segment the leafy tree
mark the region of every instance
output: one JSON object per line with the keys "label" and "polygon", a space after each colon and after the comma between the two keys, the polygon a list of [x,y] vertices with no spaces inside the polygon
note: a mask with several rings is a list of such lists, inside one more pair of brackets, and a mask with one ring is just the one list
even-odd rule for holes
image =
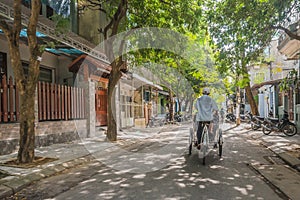
{"label": "leafy tree", "polygon": [[248,73],[246,67],[250,63],[256,60],[265,47],[269,44],[271,40],[278,32],[278,30],[282,30],[292,38],[300,40],[300,38],[287,26],[292,19],[300,10],[300,2],[297,0],[274,0],[270,1],[266,0],[256,0],[252,1],[242,0],[227,0],[215,1],[211,0],[206,4],[207,10],[207,16],[209,27],[209,32],[212,37],[211,43],[214,45],[219,66],[219,70],[223,73],[227,74],[232,73],[236,74],[236,77],[240,77],[243,79],[237,82],[241,87],[245,87],[248,99],[250,101],[251,109],[254,114],[258,113],[257,107],[250,89]]}
{"label": "leafy tree", "polygon": [[20,96],[20,145],[17,158],[19,163],[28,163],[33,161],[34,159],[35,130],[34,125],[35,118],[34,113],[34,104],[35,106],[34,97],[39,75],[39,69],[43,48],[37,43],[36,30],[41,4],[41,0],[31,0],[31,10],[29,22],[27,28],[28,43],[30,55],[28,76],[25,76],[21,62],[20,51],[20,33],[22,28],[21,11],[21,0],[14,0],[13,9],[14,7],[14,18],[12,22],[6,20],[0,19],[0,28],[3,30],[8,42],[9,52],[12,66],[16,81],[16,84],[19,90]]}
{"label": "leafy tree", "polygon": [[[115,36],[122,31],[129,30],[128,34],[124,35],[126,36],[130,35],[131,31],[137,28],[148,27],[155,27],[168,28],[183,33],[187,31],[198,31],[200,26],[200,22],[199,18],[202,17],[201,12],[202,12],[200,2],[195,0],[163,0],[165,1],[157,0],[142,1],[136,0],[129,1],[127,0],[85,0],[82,4],[86,9],[96,9],[104,13],[107,17],[107,24],[99,28],[100,33],[104,36],[105,43],[104,47],[105,53],[110,61],[112,69],[110,73],[108,88],[108,102],[111,102],[115,86],[121,77],[123,72],[128,71],[123,54],[125,43],[126,45],[125,39],[120,42],[116,42]],[[117,140],[117,129],[116,122],[113,116],[113,103],[108,103],[108,125],[107,136],[110,141],[114,141]],[[113,51],[116,49],[120,51],[117,54]],[[154,38],[158,40],[161,38]]]}
{"label": "leafy tree", "polygon": [[[190,113],[192,110],[193,102],[196,97],[200,95],[201,89],[206,86],[219,89],[213,89],[218,93],[223,94],[225,93],[220,91],[225,88],[220,79],[219,73],[215,69],[212,57],[211,58],[212,53],[205,43],[205,34],[196,34],[188,33],[181,47],[185,51],[180,55],[162,50],[154,49],[141,49],[137,52],[132,52],[134,58],[134,62],[141,66],[145,66],[161,81],[159,82],[172,90],[179,101],[179,108],[181,111],[181,105],[185,105],[188,106]],[[172,118],[172,113],[170,113],[170,118]],[[222,101],[221,97],[220,101]]]}

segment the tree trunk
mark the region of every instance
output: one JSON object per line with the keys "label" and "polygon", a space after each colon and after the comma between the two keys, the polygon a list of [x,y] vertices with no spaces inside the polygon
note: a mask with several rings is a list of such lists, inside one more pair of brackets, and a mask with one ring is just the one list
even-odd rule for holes
{"label": "tree trunk", "polygon": [[[110,141],[116,141],[117,139],[117,127],[116,120],[114,114],[116,109],[115,100],[115,87],[121,77],[121,73],[117,68],[116,66],[112,66],[112,70],[110,74],[108,86],[108,110],[107,117],[108,121],[107,134],[107,139]],[[115,63],[111,64],[114,65],[115,65]]]}
{"label": "tree trunk", "polygon": [[38,81],[40,58],[42,53],[37,42],[36,32],[36,28],[41,5],[41,0],[31,0],[31,12],[29,22],[27,28],[28,43],[30,55],[29,66],[29,71],[27,77],[25,77],[21,61],[19,46],[20,33],[22,26],[21,21],[21,0],[14,0],[13,12],[14,18],[12,27],[4,20],[0,20],[0,28],[3,30],[8,41],[10,59],[16,82],[16,86],[19,90],[20,96],[20,139],[19,143],[20,145],[17,159],[19,163],[31,163],[34,159],[35,135],[34,123],[35,119],[34,110],[34,103],[36,85]]}
{"label": "tree trunk", "polygon": [[182,102],[178,97],[178,112],[181,112],[182,106]]}
{"label": "tree trunk", "polygon": [[251,112],[253,115],[257,115],[259,114],[256,102],[255,102],[251,89],[250,84],[249,82],[245,88],[247,98],[251,108]]}
{"label": "tree trunk", "polygon": [[[250,79],[247,83],[247,84],[245,88],[247,98],[250,105],[251,111],[251,112],[253,115],[257,115],[259,114],[258,111],[257,105],[254,99],[253,94],[251,90],[250,83]],[[245,60],[243,60],[243,66],[242,64],[243,68],[242,66],[243,73],[247,75],[248,77],[248,71],[246,65]]]}
{"label": "tree trunk", "polygon": [[173,122],[174,120],[174,111],[173,106],[174,108],[173,104],[174,105],[173,99],[173,95],[171,89],[169,89],[169,115],[170,119],[169,117],[170,122]]}
{"label": "tree trunk", "polygon": [[35,92],[25,90],[25,94],[20,100],[21,104],[20,109],[20,139],[19,143],[20,145],[18,153],[17,159],[19,163],[29,163],[33,162],[35,153],[34,154],[35,142],[35,130],[34,126],[35,118],[34,111],[35,110],[31,108],[34,108]]}

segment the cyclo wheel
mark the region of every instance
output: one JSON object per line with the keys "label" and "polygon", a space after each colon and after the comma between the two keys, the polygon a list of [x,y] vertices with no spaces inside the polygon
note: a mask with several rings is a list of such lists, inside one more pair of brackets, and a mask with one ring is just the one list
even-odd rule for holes
{"label": "cyclo wheel", "polygon": [[203,161],[202,159],[203,163],[204,166],[206,162],[205,163],[206,159],[206,155],[207,149],[206,145],[203,145]]}
{"label": "cyclo wheel", "polygon": [[201,146],[202,150],[203,156],[202,162],[203,160],[203,165],[205,165],[206,161],[206,157],[208,149],[209,142],[209,138],[207,125],[205,125],[203,130],[202,137],[202,148]]}
{"label": "cyclo wheel", "polygon": [[194,132],[193,128],[190,128],[189,143],[189,155],[191,155],[193,143]]}
{"label": "cyclo wheel", "polygon": [[284,125],[284,127],[282,129],[284,134],[288,136],[292,136],[296,134],[297,134],[297,128],[295,124],[289,122],[288,124]]}
{"label": "cyclo wheel", "polygon": [[220,128],[219,133],[219,137],[218,141],[219,149],[219,156],[221,159],[222,155],[222,151],[223,141],[222,131]]}

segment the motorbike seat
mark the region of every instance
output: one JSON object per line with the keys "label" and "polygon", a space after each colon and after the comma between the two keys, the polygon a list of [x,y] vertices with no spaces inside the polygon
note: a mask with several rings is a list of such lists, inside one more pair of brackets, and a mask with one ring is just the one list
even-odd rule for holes
{"label": "motorbike seat", "polygon": [[279,121],[279,119],[277,118],[267,118],[273,122],[278,123]]}
{"label": "motorbike seat", "polygon": [[256,116],[255,115],[256,118],[263,121],[265,118],[264,117]]}

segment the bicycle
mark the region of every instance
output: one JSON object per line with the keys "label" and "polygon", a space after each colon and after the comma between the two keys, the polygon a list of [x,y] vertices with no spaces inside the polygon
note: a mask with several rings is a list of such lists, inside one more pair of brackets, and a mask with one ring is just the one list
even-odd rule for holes
{"label": "bicycle", "polygon": [[[200,145],[201,147],[198,153],[200,159],[202,155],[202,162],[204,166],[206,162],[206,157],[208,153],[209,148],[210,148],[209,129],[209,123],[205,123],[200,141]],[[195,134],[197,131],[198,126],[197,122],[194,122],[192,128],[190,128],[189,145],[189,155],[191,155],[192,151],[192,147],[194,143],[196,147],[197,146],[198,146],[197,142],[198,144],[197,138],[195,135]],[[219,128],[216,132],[215,138],[217,138],[217,143],[213,144],[213,148],[218,148],[219,151],[218,152],[220,159],[222,156],[223,142],[222,129]]]}

